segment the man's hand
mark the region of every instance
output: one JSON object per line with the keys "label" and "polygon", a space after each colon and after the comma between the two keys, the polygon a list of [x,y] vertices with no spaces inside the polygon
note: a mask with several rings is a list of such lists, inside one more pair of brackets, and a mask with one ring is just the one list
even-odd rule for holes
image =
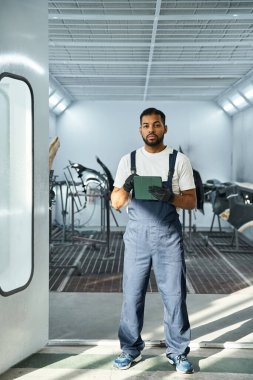
{"label": "man's hand", "polygon": [[138,175],[134,173],[130,175],[126,180],[123,186],[123,188],[126,192],[130,193],[131,190],[133,190],[134,184],[134,180],[133,182],[134,176],[136,176]]}
{"label": "man's hand", "polygon": [[149,187],[149,191],[157,200],[164,201],[168,201],[166,202],[172,201],[173,197],[173,195],[172,191],[168,188],[161,187],[157,186],[151,186]]}

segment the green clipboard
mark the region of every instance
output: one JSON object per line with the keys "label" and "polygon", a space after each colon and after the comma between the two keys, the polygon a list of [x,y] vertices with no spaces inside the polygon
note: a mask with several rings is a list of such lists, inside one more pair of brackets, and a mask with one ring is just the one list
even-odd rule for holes
{"label": "green clipboard", "polygon": [[162,187],[162,178],[158,176],[135,176],[134,179],[134,196],[136,199],[145,200],[157,200],[149,191],[149,187],[152,186],[157,186]]}

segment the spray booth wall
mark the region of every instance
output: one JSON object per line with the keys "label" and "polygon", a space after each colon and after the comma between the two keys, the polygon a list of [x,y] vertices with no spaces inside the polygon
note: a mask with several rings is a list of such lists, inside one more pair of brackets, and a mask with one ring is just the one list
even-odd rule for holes
{"label": "spray booth wall", "polygon": [[[165,143],[177,149],[181,146],[184,153],[190,158],[193,168],[199,171],[203,182],[214,177],[222,181],[232,180],[232,120],[213,102],[189,102],[77,102],[64,112],[56,121],[56,129],[52,128],[58,136],[61,144],[54,163],[54,170],[58,180],[64,180],[64,169],[68,164],[68,160],[96,170],[102,171],[96,160],[96,155],[107,165],[114,178],[120,157],[141,146],[142,142],[138,129],[139,125],[139,115],[146,108],[151,106],[161,109],[166,115],[166,123],[169,131],[165,137]],[[99,201],[92,199],[83,212],[76,214],[76,224],[82,226],[98,226],[100,222]],[[206,205],[205,216],[196,211],[194,223],[198,226],[207,227],[211,225],[211,211],[209,205]],[[128,218],[124,210],[121,214],[116,213],[116,217],[120,225],[125,225]],[[60,205],[58,204],[55,218],[61,224],[61,214]]]}
{"label": "spray booth wall", "polygon": [[233,151],[232,159],[232,178],[234,178],[240,182],[248,182],[253,183],[253,172],[252,168],[253,160],[253,152],[252,148],[253,134],[253,107],[250,108],[243,111],[234,116],[233,121],[233,125],[232,129],[233,133],[233,142],[232,153]]}

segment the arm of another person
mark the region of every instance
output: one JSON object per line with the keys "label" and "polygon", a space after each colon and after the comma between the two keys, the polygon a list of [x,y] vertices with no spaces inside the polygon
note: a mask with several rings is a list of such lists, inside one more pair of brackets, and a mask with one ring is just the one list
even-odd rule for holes
{"label": "arm of another person", "polygon": [[111,194],[111,201],[112,207],[118,210],[125,206],[128,203],[129,199],[129,193],[122,188],[124,187],[120,188],[114,187],[113,191]]}
{"label": "arm of another person", "polygon": [[112,207],[118,210],[127,205],[129,201],[129,192],[125,191],[123,187],[126,180],[129,175],[131,174],[130,169],[130,156],[128,155],[123,157],[122,157],[119,163],[116,174],[114,182],[114,188],[111,194],[111,203]]}
{"label": "arm of another person", "polygon": [[186,209],[190,210],[196,208],[197,203],[196,190],[194,189],[188,189],[190,190],[186,190],[182,191],[179,195],[174,194],[173,197],[173,199],[171,203],[177,208]]}

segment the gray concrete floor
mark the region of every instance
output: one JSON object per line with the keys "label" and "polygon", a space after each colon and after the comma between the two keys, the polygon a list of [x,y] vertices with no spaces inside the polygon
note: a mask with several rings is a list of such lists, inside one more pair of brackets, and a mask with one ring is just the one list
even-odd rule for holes
{"label": "gray concrete floor", "polygon": [[[50,292],[50,326],[49,339],[117,340],[117,332],[120,316],[122,297],[122,293],[54,293]],[[210,344],[219,343],[237,342],[243,344],[253,344],[253,287],[249,287],[235,293],[228,295],[212,295],[189,294],[187,300],[189,315],[192,331],[192,345],[198,346],[201,343],[206,342]],[[143,338],[149,341],[163,339],[163,308],[159,293],[148,293],[146,299],[145,316],[143,332]]]}
{"label": "gray concrete floor", "polygon": [[191,351],[189,357],[195,367],[195,373],[191,375],[181,375],[167,362],[162,345],[156,344],[163,340],[163,309],[159,294],[155,293],[147,294],[143,335],[147,345],[143,353],[143,361],[126,371],[120,371],[112,368],[111,364],[114,357],[120,352],[117,334],[122,298],[122,293],[50,293],[50,344],[26,362],[22,363],[0,376],[0,380],[11,380],[15,379],[26,380],[131,380],[157,379],[166,380],[193,378],[197,380],[253,380],[253,286],[229,295],[202,295],[192,294],[188,295],[188,308],[192,331]]}
{"label": "gray concrete floor", "polygon": [[[55,347],[46,348],[36,355],[37,364],[41,355],[44,365],[40,368],[15,368],[0,376],[0,380],[11,380],[15,379],[26,380],[128,380],[172,380],[176,379],[213,380],[253,380],[253,374],[252,351],[244,349],[193,349],[189,356],[193,364],[195,371],[193,375],[185,375],[177,373],[174,368],[167,362],[163,349],[155,348],[144,348],[142,361],[137,364],[126,371],[122,371],[112,368],[112,361],[117,353],[118,348],[113,345],[108,346],[84,347]],[[53,363],[45,366],[45,356],[50,359],[54,359]],[[68,357],[62,358],[63,353],[66,357],[68,352]]]}

